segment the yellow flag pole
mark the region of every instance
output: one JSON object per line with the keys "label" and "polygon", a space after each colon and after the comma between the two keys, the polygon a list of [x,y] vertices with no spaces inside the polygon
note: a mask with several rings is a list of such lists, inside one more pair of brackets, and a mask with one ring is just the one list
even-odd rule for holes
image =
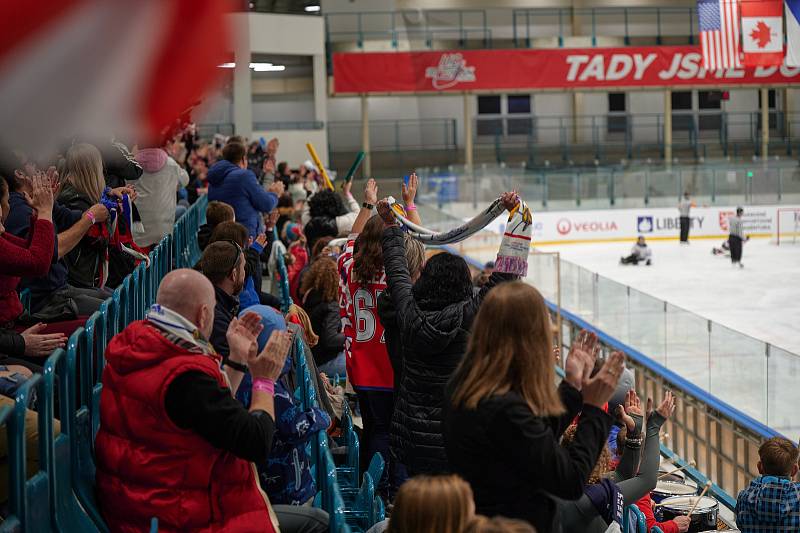
{"label": "yellow flag pole", "polygon": [[306,143],[307,149],[312,159],[323,177],[325,185],[329,190],[334,190],[333,184],[328,175],[326,170],[321,161],[314,147],[311,143]]}

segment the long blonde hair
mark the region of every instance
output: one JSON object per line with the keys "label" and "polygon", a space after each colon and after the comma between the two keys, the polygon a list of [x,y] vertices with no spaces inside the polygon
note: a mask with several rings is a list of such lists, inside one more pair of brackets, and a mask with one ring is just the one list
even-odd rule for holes
{"label": "long blonde hair", "polygon": [[66,179],[79,192],[89,197],[91,201],[96,203],[100,201],[105,185],[101,152],[93,145],[85,143],[73,145],[66,153]]}
{"label": "long blonde hair", "polygon": [[387,533],[461,533],[474,515],[473,493],[468,483],[456,475],[446,476],[417,476],[408,480],[402,485],[397,493]]}
{"label": "long blonde hair", "polygon": [[493,289],[484,300],[474,320],[466,354],[450,380],[457,385],[452,398],[453,406],[474,409],[482,399],[511,391],[520,395],[536,416],[555,416],[564,413],[564,407],[557,393],[552,348],[552,334],[549,316],[542,296],[535,288],[519,281],[502,284]]}

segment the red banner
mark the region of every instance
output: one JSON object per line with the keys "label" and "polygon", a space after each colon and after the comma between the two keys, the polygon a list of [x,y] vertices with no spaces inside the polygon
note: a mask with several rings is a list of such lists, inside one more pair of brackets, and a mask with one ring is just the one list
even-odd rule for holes
{"label": "red banner", "polygon": [[495,90],[564,89],[615,87],[730,86],[754,84],[760,85],[794,83],[800,82],[800,69],[785,66],[722,70],[711,72],[703,69],[699,46],[658,46],[653,47],[517,50],[487,50],[371,53],[334,53],[334,92],[338,94],[359,93],[427,93]]}

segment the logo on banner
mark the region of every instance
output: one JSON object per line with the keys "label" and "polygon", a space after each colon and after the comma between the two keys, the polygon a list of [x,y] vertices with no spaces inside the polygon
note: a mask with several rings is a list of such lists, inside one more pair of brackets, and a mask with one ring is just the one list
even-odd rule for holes
{"label": "logo on banner", "polygon": [[556,225],[556,228],[559,234],[564,235],[568,234],[572,230],[572,226],[571,222],[567,219],[559,219]]}
{"label": "logo on banner", "polygon": [[649,233],[653,232],[654,227],[653,220],[653,216],[637,216],[637,233]]}
{"label": "logo on banner", "polygon": [[556,228],[559,234],[566,235],[573,231],[576,233],[591,233],[617,231],[619,229],[615,221],[578,221],[562,218],[557,221]]}
{"label": "logo on banner", "polygon": [[461,53],[445,53],[440,56],[438,66],[427,67],[425,71],[425,77],[431,79],[433,88],[439,90],[451,88],[460,82],[476,82],[475,66],[468,66],[466,61]]}

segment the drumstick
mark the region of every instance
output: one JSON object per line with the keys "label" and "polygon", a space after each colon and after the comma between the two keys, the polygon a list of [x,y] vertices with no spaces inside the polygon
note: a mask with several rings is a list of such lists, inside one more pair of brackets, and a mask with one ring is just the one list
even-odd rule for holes
{"label": "drumstick", "polygon": [[693,460],[683,467],[677,468],[669,472],[666,472],[658,476],[658,479],[674,474],[687,468],[692,467],[692,468],[696,467],[696,461]]}
{"label": "drumstick", "polygon": [[711,480],[707,481],[702,492],[701,493],[697,498],[694,504],[687,514],[687,516],[691,516],[694,511],[703,497],[712,485]]}

